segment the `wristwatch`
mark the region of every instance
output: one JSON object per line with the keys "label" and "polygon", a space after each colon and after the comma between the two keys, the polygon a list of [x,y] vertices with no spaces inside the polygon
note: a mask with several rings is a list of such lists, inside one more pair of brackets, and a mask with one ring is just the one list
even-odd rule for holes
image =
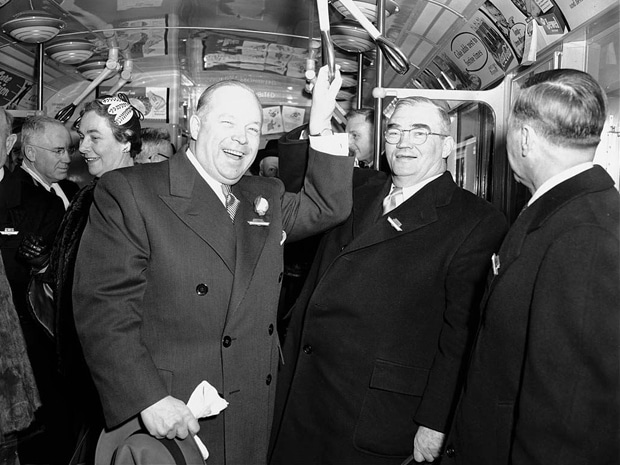
{"label": "wristwatch", "polygon": [[320,136],[330,136],[334,134],[334,131],[330,128],[325,128],[321,130],[320,133],[316,134],[311,134],[309,135],[315,137]]}

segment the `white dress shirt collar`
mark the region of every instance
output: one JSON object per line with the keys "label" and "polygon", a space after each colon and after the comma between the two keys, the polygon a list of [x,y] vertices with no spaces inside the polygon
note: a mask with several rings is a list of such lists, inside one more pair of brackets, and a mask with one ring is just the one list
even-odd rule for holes
{"label": "white dress shirt collar", "polygon": [[[426,179],[412,186],[403,187],[403,202],[407,201],[411,197],[425,186],[436,179],[437,179],[443,175],[443,173],[436,175]],[[392,182],[392,186],[390,192],[392,191],[395,186]]]}
{"label": "white dress shirt collar", "polygon": [[60,186],[56,183],[48,184],[42,179],[38,173],[25,163],[22,163],[21,168],[29,174],[34,180],[48,191],[54,190],[55,194],[62,200],[65,210],[67,209],[70,203],[66,195]]}
{"label": "white dress shirt collar", "polygon": [[225,207],[226,204],[226,200],[223,192],[221,188],[222,184],[209,175],[199,162],[189,147],[188,147],[186,151],[187,156],[189,160],[196,169],[200,175],[211,188],[220,200]]}
{"label": "white dress shirt collar", "polygon": [[534,193],[530,200],[528,201],[527,206],[529,206],[539,198],[554,187],[567,180],[593,167],[593,162],[587,162],[572,167],[550,178],[541,185]]}

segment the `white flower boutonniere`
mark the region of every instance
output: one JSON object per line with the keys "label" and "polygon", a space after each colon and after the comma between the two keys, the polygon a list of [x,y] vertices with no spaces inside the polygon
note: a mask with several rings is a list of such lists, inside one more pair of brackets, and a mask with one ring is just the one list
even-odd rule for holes
{"label": "white flower boutonniere", "polygon": [[254,201],[254,205],[255,211],[260,217],[264,216],[267,212],[269,208],[269,204],[267,200],[261,196],[259,195]]}
{"label": "white flower boutonniere", "polygon": [[259,195],[255,198],[254,203],[254,209],[259,217],[247,222],[251,225],[258,226],[269,226],[270,222],[264,220],[263,217],[267,212],[269,208],[269,204],[266,199]]}

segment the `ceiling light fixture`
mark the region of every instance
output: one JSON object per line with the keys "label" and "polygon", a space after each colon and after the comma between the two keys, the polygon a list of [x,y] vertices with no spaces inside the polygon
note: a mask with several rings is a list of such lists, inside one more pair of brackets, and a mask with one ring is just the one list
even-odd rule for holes
{"label": "ceiling light fixture", "polygon": [[107,60],[103,57],[97,56],[77,66],[78,71],[87,79],[92,81],[96,79],[101,74],[105,71],[105,79],[102,80],[107,80],[116,75],[120,67],[116,68],[107,68]]}
{"label": "ceiling light fixture", "polygon": [[55,37],[65,26],[65,22],[44,11],[31,9],[33,10],[18,13],[2,25],[2,31],[19,41],[29,43],[43,43]]}
{"label": "ceiling light fixture", "polygon": [[361,27],[357,21],[349,19],[345,19],[340,22],[331,25],[331,38],[334,45],[347,52],[359,53],[360,52],[365,52],[373,49],[375,45],[371,37],[365,29]]}
{"label": "ceiling light fixture", "polygon": [[46,53],[54,60],[60,63],[67,64],[76,64],[84,62],[93,55],[95,46],[89,41],[85,39],[69,38],[65,38],[63,39],[57,39],[49,43],[46,47]]}
{"label": "ceiling light fixture", "polygon": [[[377,7],[377,0],[352,0],[359,9],[371,22],[376,23],[377,19],[376,13]],[[352,19],[354,18],[348,9],[344,6],[340,0],[332,0],[331,2],[334,8],[344,17]],[[385,5],[385,17],[388,17],[399,12],[399,6],[394,0],[386,0]]]}

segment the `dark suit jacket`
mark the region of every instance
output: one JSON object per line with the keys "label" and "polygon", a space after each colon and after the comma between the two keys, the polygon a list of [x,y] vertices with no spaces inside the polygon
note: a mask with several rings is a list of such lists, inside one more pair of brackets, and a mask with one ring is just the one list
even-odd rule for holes
{"label": "dark suit jacket", "polygon": [[474,349],[465,388],[455,420],[455,430],[449,439],[449,454],[457,463],[481,465],[526,464],[564,465],[617,464],[619,459],[620,391],[620,350],[619,196],[610,177],[601,167],[597,166],[552,188],[525,210],[512,227],[499,252],[500,268],[484,297],[481,324]]}
{"label": "dark suit jacket", "polygon": [[[278,179],[245,175],[232,189],[240,204],[234,226],[221,202],[184,154],[177,154],[168,161],[112,171],[103,176],[96,187],[94,202],[78,253],[74,289],[74,307],[77,331],[101,398],[107,425],[113,428],[169,394],[187,403],[194,388],[205,379],[231,404],[222,414],[201,421],[200,435],[210,452],[210,464],[264,464],[272,416],[279,345],[275,328],[277,304],[282,277],[282,248],[283,230],[291,241],[323,230],[345,219],[351,209],[351,159],[314,153],[303,195],[286,194]],[[259,195],[268,200],[267,227],[247,223],[258,217],[252,204]]]}
{"label": "dark suit jacket", "polygon": [[354,209],[348,220],[326,235],[322,242],[304,289],[292,312],[292,318],[284,348],[284,359],[277,392],[276,411],[272,440],[275,444],[272,464],[364,464],[399,463],[412,452],[413,439],[418,423],[440,431],[446,431],[475,312],[480,299],[491,256],[503,237],[507,225],[503,216],[488,203],[455,185],[448,172],[427,185],[387,216],[400,220],[402,231],[398,231],[381,215],[382,201],[389,190],[391,181],[373,179],[354,190]]}
{"label": "dark suit jacket", "polygon": [[4,177],[0,184],[0,230],[7,228],[13,228],[20,233],[16,235],[0,234],[0,245],[7,274],[12,291],[17,311],[21,319],[27,318],[27,308],[26,291],[30,276],[30,266],[16,258],[17,250],[24,236],[28,233],[41,235],[45,243],[51,246],[65,211],[62,200],[54,194],[51,194],[41,186],[35,183],[31,176],[21,168],[17,168],[12,172],[5,168]]}

